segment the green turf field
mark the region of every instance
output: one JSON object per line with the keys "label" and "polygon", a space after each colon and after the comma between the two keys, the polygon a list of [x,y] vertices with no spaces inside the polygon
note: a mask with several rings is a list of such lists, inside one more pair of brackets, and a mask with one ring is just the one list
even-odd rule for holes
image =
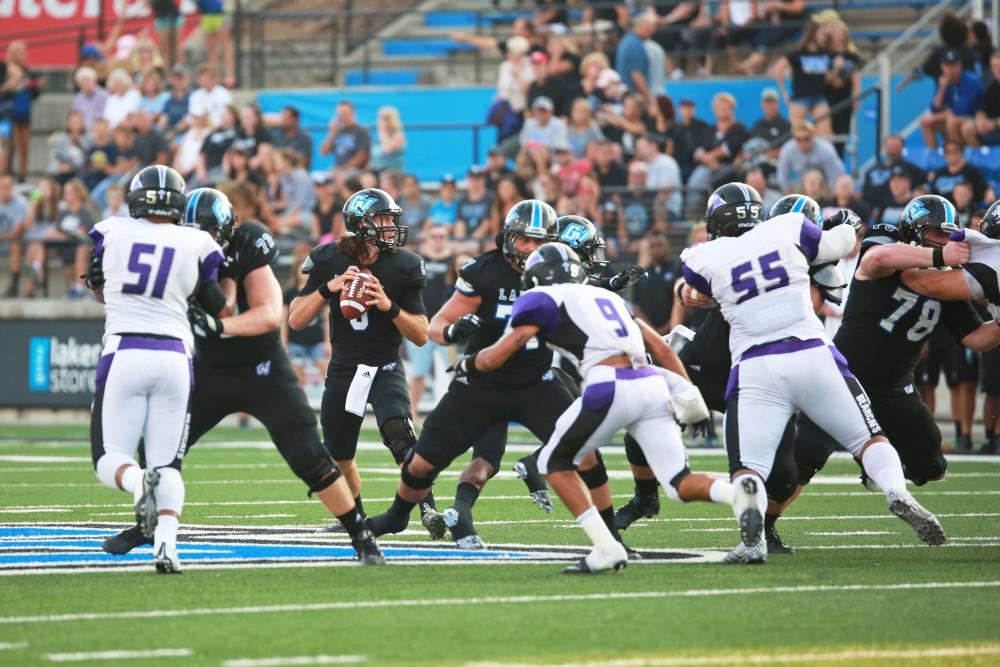
{"label": "green turf field", "polygon": [[[182,576],[157,576],[148,565],[98,556],[99,538],[130,521],[129,499],[98,484],[90,466],[86,427],[0,427],[0,665],[97,664],[256,666],[366,663],[439,665],[564,663],[613,665],[820,664],[999,664],[1000,655],[1000,458],[952,459],[949,479],[914,492],[941,519],[950,541],[941,549],[922,546],[907,525],[888,514],[881,496],[868,493],[857,483],[856,467],[850,461],[834,460],[780,524],[786,541],[799,549],[794,556],[774,556],[762,567],[679,561],[634,563],[621,573],[581,579],[560,575],[563,560],[530,564],[486,562],[431,564],[435,553],[418,522],[405,534],[384,543],[391,564],[381,568],[343,567],[343,560],[273,561],[270,550],[343,546],[346,538],[313,533],[329,519],[320,503],[310,500],[259,430],[216,429],[186,460],[187,500],[183,521],[196,540],[181,539]],[[488,486],[476,507],[480,534],[494,549],[569,559],[560,549],[587,541],[563,508],[544,516],[528,499],[522,484],[506,471]],[[729,509],[705,504],[683,506],[665,501],[659,518],[636,524],[624,534],[630,545],[653,554],[720,555],[739,539]],[[372,446],[359,452],[368,511],[385,509],[396,485],[389,455]],[[632,495],[622,451],[606,450],[617,504]],[[238,548],[252,556],[240,563],[198,564],[199,553]],[[694,451],[691,468],[723,472],[726,458]],[[436,488],[441,505],[448,504],[458,471],[442,475]],[[419,553],[403,563],[393,553]]]}

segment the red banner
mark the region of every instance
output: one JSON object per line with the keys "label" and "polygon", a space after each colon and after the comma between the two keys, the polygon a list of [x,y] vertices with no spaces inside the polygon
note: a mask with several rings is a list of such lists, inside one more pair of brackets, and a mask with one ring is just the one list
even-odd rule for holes
{"label": "red banner", "polygon": [[[28,62],[32,68],[72,68],[78,61],[81,44],[100,42],[108,37],[118,22],[119,16],[124,17],[121,34],[134,36],[146,30],[155,41],[152,14],[146,0],[0,0],[0,49],[4,49],[13,40],[21,39],[27,42],[29,51]],[[187,14],[180,35],[183,41],[198,25],[198,15]],[[190,11],[190,3],[183,2],[182,11]]]}

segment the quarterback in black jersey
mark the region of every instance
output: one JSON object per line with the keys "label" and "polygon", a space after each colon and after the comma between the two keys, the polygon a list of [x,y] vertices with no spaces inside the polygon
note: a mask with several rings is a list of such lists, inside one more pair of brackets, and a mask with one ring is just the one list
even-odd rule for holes
{"label": "quarterback in black jersey", "polygon": [[[358,511],[346,479],[317,436],[315,416],[299,384],[280,341],[281,291],[271,266],[278,253],[273,239],[265,226],[247,219],[254,213],[254,194],[239,186],[229,187],[235,207],[223,192],[205,187],[191,192],[187,198],[184,223],[208,231],[221,245],[227,256],[220,273],[220,282],[230,301],[218,318],[193,303],[189,315],[195,335],[194,388],[192,393],[189,449],[225,416],[244,411],[261,421],[288,465],[339,521],[351,538],[359,559],[366,564],[385,563],[376,543]],[[145,542],[139,530],[132,528],[105,541],[104,550],[120,555]]]}

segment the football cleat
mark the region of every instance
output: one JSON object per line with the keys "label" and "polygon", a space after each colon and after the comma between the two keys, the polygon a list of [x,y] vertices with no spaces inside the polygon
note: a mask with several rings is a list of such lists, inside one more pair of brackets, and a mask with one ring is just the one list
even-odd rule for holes
{"label": "football cleat", "polygon": [[475,550],[486,549],[485,545],[475,531],[471,516],[453,506],[444,510],[442,517],[447,528],[451,531],[452,537],[460,549]]}
{"label": "football cleat", "polygon": [[143,535],[140,525],[134,525],[117,534],[104,539],[101,546],[102,550],[113,555],[123,555],[128,553],[137,547],[143,545],[153,545],[153,540]]}
{"label": "football cleat", "polygon": [[478,534],[473,534],[457,539],[456,542],[457,547],[462,550],[471,550],[475,551],[480,550],[486,550],[487,547]]}
{"label": "football cleat", "polygon": [[766,543],[763,539],[753,546],[747,546],[741,542],[725,556],[722,562],[726,564],[762,564],[766,563],[768,552]]}
{"label": "football cleat", "polygon": [[614,518],[615,526],[620,530],[625,530],[638,520],[651,518],[659,514],[660,508],[660,503],[658,495],[636,495],[631,499],[617,511]]}
{"label": "football cleat", "polygon": [[607,571],[618,571],[625,568],[629,559],[625,548],[620,544],[616,543],[614,548],[606,552],[595,547],[591,552],[577,562],[563,569],[562,574],[597,574]]}
{"label": "football cleat", "polygon": [[144,471],[141,493],[134,505],[136,518],[142,534],[147,538],[152,539],[156,527],[158,514],[155,497],[155,490],[160,478],[160,472],[155,469],[148,469]]}
{"label": "football cleat", "polygon": [[362,565],[385,565],[385,559],[378,546],[373,533],[369,530],[364,530],[357,534],[352,540],[352,545],[356,552],[356,557]]}
{"label": "football cleat", "polygon": [[889,510],[895,515],[911,525],[921,540],[927,544],[935,546],[943,544],[946,540],[945,532],[935,516],[923,507],[908,492],[888,491],[887,496]]}
{"label": "football cleat", "polygon": [[178,557],[176,544],[168,545],[164,541],[156,552],[153,560],[156,571],[162,574],[178,574],[182,573],[182,569],[180,561]]}
{"label": "football cleat", "polygon": [[424,507],[424,512],[421,518],[421,522],[429,534],[431,539],[436,541],[443,539],[446,533],[447,529],[443,514],[436,511],[436,510],[425,504]]}
{"label": "football cleat", "polygon": [[536,457],[532,454],[521,459],[514,465],[513,470],[518,477],[525,483],[528,488],[530,497],[539,509],[546,513],[551,513],[554,509],[550,494],[546,486],[545,480],[538,470]]}
{"label": "football cleat", "polygon": [[784,543],[773,522],[765,522],[765,536],[767,551],[768,554],[782,554],[789,555],[794,554],[794,549]]}
{"label": "football cleat", "polygon": [[742,542],[750,548],[759,542],[763,531],[763,517],[758,507],[757,498],[759,491],[759,486],[757,478],[750,476],[744,476],[738,484],[734,485],[734,495],[733,504],[734,512],[738,517]]}
{"label": "football cleat", "polygon": [[337,534],[342,533],[346,533],[346,530],[343,526],[339,521],[336,521],[331,524],[320,529],[318,532],[323,533]]}

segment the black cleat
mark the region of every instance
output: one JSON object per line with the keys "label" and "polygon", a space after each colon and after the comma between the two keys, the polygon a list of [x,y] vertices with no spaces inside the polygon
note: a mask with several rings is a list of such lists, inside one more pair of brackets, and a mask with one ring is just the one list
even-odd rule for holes
{"label": "black cleat", "polygon": [[637,520],[657,516],[660,510],[660,503],[658,495],[651,495],[647,496],[637,495],[631,499],[617,511],[614,518],[615,526],[620,530],[625,530]]}
{"label": "black cleat", "polygon": [[781,554],[790,555],[794,554],[794,549],[784,543],[773,522],[765,521],[765,535],[768,554]]}
{"label": "black cleat", "polygon": [[113,555],[125,555],[137,547],[144,545],[153,545],[153,540],[144,536],[141,529],[137,524],[117,534],[104,539],[101,546],[102,550]]}
{"label": "black cleat", "polygon": [[644,559],[640,552],[628,546],[623,544],[626,550],[627,555],[629,561],[640,561]]}
{"label": "black cleat", "polygon": [[539,509],[546,513],[550,513],[554,510],[551,498],[544,478],[538,470],[534,453],[522,458],[514,465],[513,470],[518,477],[524,482],[528,489],[530,497]]}
{"label": "black cleat", "polygon": [[436,510],[425,504],[423,508],[424,511],[421,517],[421,522],[432,540],[439,540],[443,539],[447,531],[447,526],[443,514],[436,511]]}
{"label": "black cleat", "polygon": [[368,530],[364,530],[352,539],[352,545],[355,549],[356,553],[356,557],[362,565],[385,565],[385,559],[378,546],[372,531]]}

